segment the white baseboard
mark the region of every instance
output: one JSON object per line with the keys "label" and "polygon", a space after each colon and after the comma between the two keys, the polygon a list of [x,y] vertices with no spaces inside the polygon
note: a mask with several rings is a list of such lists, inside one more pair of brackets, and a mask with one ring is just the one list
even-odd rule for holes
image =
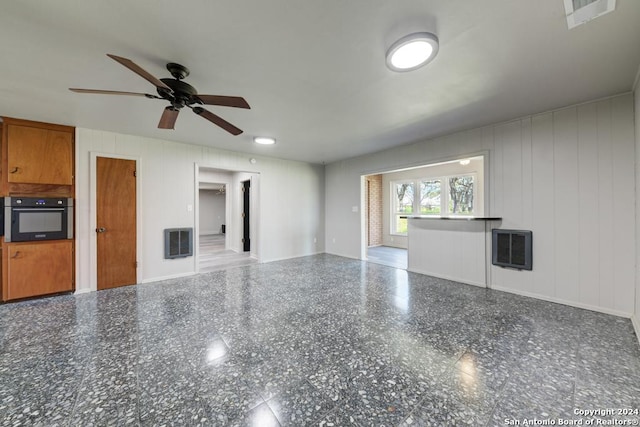
{"label": "white baseboard", "polygon": [[475,286],[484,288],[488,287],[484,283],[466,280],[460,278],[445,276],[447,275],[438,274],[430,272],[414,269],[407,269],[409,272],[421,274],[438,278],[452,281],[456,282]]}
{"label": "white baseboard", "polygon": [[[152,278],[144,279],[137,284],[148,283],[156,282],[166,280],[184,277],[190,277],[198,273],[192,272],[182,273],[178,274]],[[95,288],[84,288],[75,290],[74,295],[79,295],[87,293],[95,292],[98,290]],[[130,286],[135,286],[136,284],[133,284]]]}
{"label": "white baseboard", "polygon": [[636,336],[640,344],[640,320],[635,314],[631,316],[631,320],[635,330]]}
{"label": "white baseboard", "polygon": [[294,255],[286,257],[269,259],[265,260],[260,260],[259,263],[268,263],[282,261],[298,258],[322,254],[325,252],[313,252],[313,253]]}
{"label": "white baseboard", "polygon": [[183,273],[172,275],[165,276],[146,279],[144,279],[139,283],[149,283],[167,280],[179,278],[192,276],[198,274],[195,272],[186,272],[188,273]]}
{"label": "white baseboard", "polygon": [[333,252],[325,251],[324,253],[331,255],[337,256],[350,259],[361,260],[359,257],[354,257],[350,255]]}
{"label": "white baseboard", "polygon": [[498,286],[493,286],[491,289],[505,292],[533,298],[546,301],[589,310],[603,313],[626,318],[632,318],[632,313],[619,311],[597,306],[570,301],[552,297],[549,297],[538,294],[526,292]]}

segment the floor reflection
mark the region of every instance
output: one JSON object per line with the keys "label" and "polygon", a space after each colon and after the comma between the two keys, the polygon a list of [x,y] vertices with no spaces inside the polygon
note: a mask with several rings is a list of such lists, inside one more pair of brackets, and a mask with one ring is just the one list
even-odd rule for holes
{"label": "floor reflection", "polygon": [[409,291],[408,274],[406,270],[401,270],[397,269],[395,272],[395,287],[394,296],[395,294],[394,302],[396,307],[402,312],[406,314],[409,311],[410,295]]}
{"label": "floor reflection", "polygon": [[0,305],[0,427],[16,425],[250,425],[263,426],[336,425],[501,425],[505,420],[539,417],[554,419],[584,407],[634,407],[640,394],[640,349],[630,320],[447,281],[385,266],[328,255],[318,255],[76,296],[71,295]]}

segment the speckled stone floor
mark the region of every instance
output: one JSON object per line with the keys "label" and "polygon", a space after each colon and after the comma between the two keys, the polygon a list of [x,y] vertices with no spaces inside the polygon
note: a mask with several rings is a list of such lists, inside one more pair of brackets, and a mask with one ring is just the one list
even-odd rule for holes
{"label": "speckled stone floor", "polygon": [[[75,296],[67,295],[0,306],[0,426],[33,425],[51,426],[162,425],[342,426],[449,425],[496,426],[524,420],[580,420],[575,410],[640,409],[640,350],[630,320],[417,275],[389,267],[327,255],[320,255],[279,262],[235,268],[191,277]],[[598,413],[581,419],[640,419],[635,415]]]}

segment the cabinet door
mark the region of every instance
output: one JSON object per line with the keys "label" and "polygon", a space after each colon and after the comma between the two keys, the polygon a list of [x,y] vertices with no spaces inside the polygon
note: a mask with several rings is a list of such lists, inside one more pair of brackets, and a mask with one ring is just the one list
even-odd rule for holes
{"label": "cabinet door", "polygon": [[73,290],[72,241],[59,241],[32,243],[9,244],[5,245],[7,260],[7,279],[8,283],[6,299],[10,300]]}
{"label": "cabinet door", "polygon": [[9,124],[7,130],[8,182],[17,183],[72,185],[72,177],[73,135],[69,132]]}

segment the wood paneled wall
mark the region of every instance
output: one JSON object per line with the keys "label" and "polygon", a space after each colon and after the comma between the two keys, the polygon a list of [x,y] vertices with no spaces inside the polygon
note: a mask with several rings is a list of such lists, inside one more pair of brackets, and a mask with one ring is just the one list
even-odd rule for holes
{"label": "wood paneled wall", "polygon": [[[635,235],[636,243],[636,275],[635,280],[636,284],[635,313],[633,319],[637,337],[640,341],[640,173],[636,172],[636,231]],[[640,165],[640,70],[636,79],[634,96],[635,128],[635,152],[636,165]]]}
{"label": "wood paneled wall", "polygon": [[533,295],[541,295],[552,300],[572,303],[589,308],[601,308],[618,313],[633,313],[632,283],[634,283],[635,245],[633,233],[635,218],[635,155],[632,98],[626,95],[534,116],[494,127],[492,215],[504,217],[502,228],[533,229],[533,272],[510,270],[494,267],[492,273],[492,287]]}
{"label": "wood paneled wall", "polygon": [[359,258],[359,216],[350,213],[350,206],[357,204],[361,175],[437,161],[487,150],[490,154],[488,177],[490,201],[486,215],[503,217],[501,228],[533,230],[533,271],[517,271],[494,267],[490,268],[491,284],[494,288],[629,317],[634,311],[635,287],[635,149],[633,95],[629,93],[605,99],[569,107],[508,122],[462,132],[328,165],[326,169],[326,252]]}

